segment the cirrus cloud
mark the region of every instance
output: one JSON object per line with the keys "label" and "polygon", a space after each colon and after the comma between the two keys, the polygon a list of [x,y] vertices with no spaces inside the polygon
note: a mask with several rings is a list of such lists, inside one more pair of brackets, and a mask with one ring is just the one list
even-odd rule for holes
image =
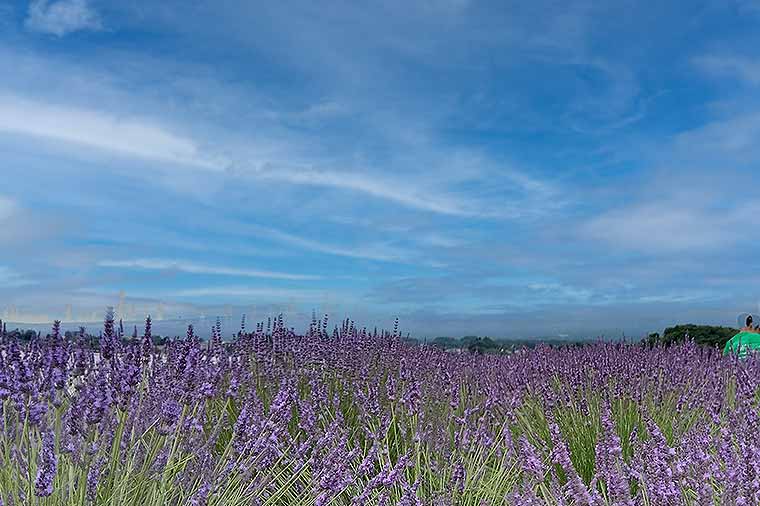
{"label": "cirrus cloud", "polygon": [[712,209],[696,203],[678,200],[674,201],[644,203],[607,212],[585,223],[581,228],[581,234],[587,238],[602,241],[614,247],[649,253],[675,253],[688,251],[693,252],[709,250],[720,250],[741,240],[747,224],[757,216],[758,206],[752,203],[741,205],[731,209]]}
{"label": "cirrus cloud", "polygon": [[73,32],[85,30],[101,30],[103,26],[99,15],[94,11],[86,0],[60,0],[52,3],[47,0],[33,0],[30,5],[25,25],[30,31],[54,35],[60,37]]}
{"label": "cirrus cloud", "polygon": [[229,276],[265,278],[291,280],[312,280],[321,279],[319,276],[250,269],[214,266],[183,261],[159,259],[136,259],[134,260],[105,260],[98,263],[99,267],[151,270],[159,270],[176,271],[194,274],[205,274]]}

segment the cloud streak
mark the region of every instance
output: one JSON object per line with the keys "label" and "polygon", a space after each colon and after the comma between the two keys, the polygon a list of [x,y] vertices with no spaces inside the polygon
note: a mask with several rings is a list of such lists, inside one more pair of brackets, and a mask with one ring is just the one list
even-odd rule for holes
{"label": "cloud streak", "polygon": [[752,202],[732,209],[708,208],[699,201],[674,200],[670,201],[644,203],[617,210],[610,211],[590,220],[581,226],[581,233],[588,238],[605,242],[610,246],[647,253],[659,253],[700,252],[707,250],[722,251],[728,246],[750,238],[742,235],[746,226],[760,213],[760,207]]}
{"label": "cloud streak", "polygon": [[15,288],[25,287],[36,284],[35,281],[28,279],[6,266],[0,265],[0,289]]}
{"label": "cloud streak", "polygon": [[98,267],[151,270],[175,271],[193,274],[204,274],[226,276],[278,279],[285,280],[320,280],[322,276],[278,272],[261,270],[213,266],[183,261],[160,259],[136,259],[132,260],[105,260],[98,262]]}
{"label": "cloud streak", "polygon": [[717,77],[733,77],[746,82],[752,85],[760,85],[760,61],[731,54],[718,55],[710,54],[695,59],[694,63],[698,68],[707,73]]}
{"label": "cloud streak", "polygon": [[0,94],[0,131],[71,143],[86,147],[115,152],[128,156],[163,162],[186,165],[203,169],[221,170],[220,162],[203,158],[199,148],[192,140],[173,133],[153,122],[78,108],[50,104],[13,95]]}
{"label": "cloud streak", "polygon": [[168,296],[198,298],[224,297],[241,298],[258,298],[269,299],[273,298],[282,299],[302,299],[317,300],[325,297],[326,292],[322,290],[294,289],[280,288],[258,288],[242,286],[215,286],[213,287],[201,287],[175,291],[167,294]]}
{"label": "cloud streak", "polygon": [[[212,172],[222,176],[229,171],[241,177],[263,182],[274,181],[300,186],[330,188],[363,194],[382,200],[399,204],[407,208],[438,214],[465,217],[499,216],[496,212],[486,210],[471,199],[464,199],[449,192],[440,192],[414,181],[414,176],[399,180],[358,171],[338,171],[322,169],[306,169],[289,167],[276,155],[275,162],[256,163],[233,153],[232,157],[210,154],[190,137],[180,135],[150,120],[92,110],[54,104],[10,94],[0,94],[0,131],[46,139],[115,153],[125,156]],[[536,180],[512,173],[509,177],[514,180],[517,187],[530,191],[545,191],[545,186]],[[232,162],[237,157],[241,162]]]}
{"label": "cloud streak", "polygon": [[250,231],[254,235],[267,238],[302,249],[324,254],[359,259],[387,262],[395,262],[408,263],[414,261],[409,251],[388,246],[384,244],[369,244],[365,246],[340,246],[304,237],[272,228],[255,225],[247,225],[241,224],[241,229]]}
{"label": "cloud streak", "polygon": [[451,195],[438,194],[408,185],[408,181],[393,181],[383,180],[375,176],[354,172],[339,172],[324,170],[296,170],[284,168],[278,168],[270,170],[257,171],[256,176],[260,178],[287,182],[292,184],[325,187],[349,190],[403,205],[410,208],[447,215],[464,216],[477,216],[482,214]]}
{"label": "cloud streak", "polygon": [[52,2],[45,0],[33,0],[30,4],[27,18],[24,25],[31,31],[53,35],[59,37],[78,31],[89,30],[97,31],[103,28],[102,22],[99,16],[90,6],[87,0],[60,0]]}

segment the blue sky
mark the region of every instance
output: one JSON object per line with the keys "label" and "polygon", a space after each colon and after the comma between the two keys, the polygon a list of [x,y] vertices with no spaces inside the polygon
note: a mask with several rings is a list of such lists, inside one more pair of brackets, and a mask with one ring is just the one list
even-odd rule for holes
{"label": "blue sky", "polygon": [[149,313],[174,321],[245,312],[254,319],[283,310],[298,327],[315,311],[388,327],[398,315],[403,328],[419,336],[481,334],[496,336],[638,334],[678,322],[733,323],[738,312],[757,310],[760,299],[760,191],[760,5],[757,1],[657,2],[480,2],[464,0],[405,2],[105,2],[94,0],[39,1],[0,3],[0,311],[7,319],[34,323],[59,318],[89,320],[100,318],[106,305],[118,306],[128,320]]}

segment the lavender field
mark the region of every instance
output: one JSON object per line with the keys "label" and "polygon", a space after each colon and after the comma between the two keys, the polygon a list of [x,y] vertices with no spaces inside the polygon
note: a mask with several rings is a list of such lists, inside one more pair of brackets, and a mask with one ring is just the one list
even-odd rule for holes
{"label": "lavender field", "polygon": [[215,327],[203,342],[191,327],[186,338],[174,340],[160,349],[152,345],[149,321],[142,338],[122,343],[108,317],[98,347],[63,339],[58,321],[48,336],[23,344],[4,335],[0,350],[0,399],[2,406],[0,449],[0,503],[7,505],[457,505],[719,505],[760,503],[760,434],[757,410],[760,362],[752,357],[741,361],[689,343],[668,348],[606,343],[560,348],[539,347],[508,355],[456,354],[403,342],[398,332],[369,332],[348,321],[329,331],[327,321],[314,321],[305,335],[296,334],[276,318],[269,329],[263,323],[227,342]]}

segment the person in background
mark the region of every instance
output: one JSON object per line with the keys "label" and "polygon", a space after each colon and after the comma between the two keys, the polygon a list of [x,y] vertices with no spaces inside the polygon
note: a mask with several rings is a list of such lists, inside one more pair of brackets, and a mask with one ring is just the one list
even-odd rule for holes
{"label": "person in background", "polygon": [[748,315],[745,319],[744,324],[740,331],[727,342],[723,350],[723,355],[736,354],[741,358],[745,357],[751,352],[755,350],[760,350],[760,326],[753,325],[754,321],[752,315]]}
{"label": "person in background", "polygon": [[741,332],[747,332],[760,333],[760,322],[755,323],[752,315],[748,315],[745,320],[745,325],[741,328]]}

